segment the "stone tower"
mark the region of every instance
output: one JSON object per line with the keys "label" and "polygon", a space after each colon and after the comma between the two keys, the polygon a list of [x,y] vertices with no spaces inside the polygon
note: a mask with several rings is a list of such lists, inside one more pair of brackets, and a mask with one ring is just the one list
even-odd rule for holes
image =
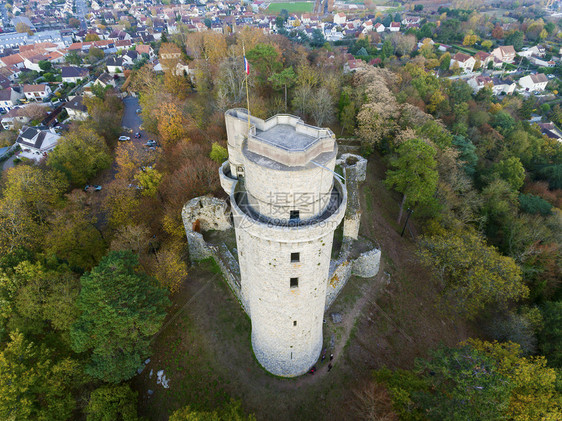
{"label": "stone tower", "polygon": [[233,109],[226,112],[229,160],[222,165],[219,171],[222,186],[229,195],[234,222],[241,278],[240,292],[242,301],[251,319],[252,329],[252,345],[256,358],[265,369],[278,376],[293,377],[307,372],[318,359],[323,344],[322,333],[333,237],[334,232],[344,216],[347,198],[346,189],[333,173],[337,152],[335,137],[331,130],[306,125],[300,118],[289,115],[277,115],[265,121],[248,115],[246,109]]}

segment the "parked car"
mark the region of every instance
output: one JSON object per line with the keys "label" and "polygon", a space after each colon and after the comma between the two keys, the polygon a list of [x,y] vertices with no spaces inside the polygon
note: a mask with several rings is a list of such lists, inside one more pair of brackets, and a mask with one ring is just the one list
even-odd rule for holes
{"label": "parked car", "polygon": [[134,137],[138,139],[142,138],[141,137],[141,133],[140,132],[136,132],[138,133],[135,133]]}
{"label": "parked car", "polygon": [[129,141],[130,139],[130,137],[128,136],[120,136],[118,140],[121,141]]}
{"label": "parked car", "polygon": [[98,185],[86,185],[84,189],[87,192],[93,192],[100,191],[102,190],[102,186]]}
{"label": "parked car", "polygon": [[137,109],[136,110],[136,114],[139,114],[143,111],[141,110],[143,109],[139,108]]}
{"label": "parked car", "polygon": [[153,147],[157,146],[157,142],[154,140],[149,140],[143,145],[149,147]]}

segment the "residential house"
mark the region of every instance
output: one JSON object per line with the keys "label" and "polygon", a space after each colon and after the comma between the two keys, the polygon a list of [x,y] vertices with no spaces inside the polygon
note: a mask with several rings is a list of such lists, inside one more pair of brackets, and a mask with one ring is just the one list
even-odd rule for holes
{"label": "residential house", "polygon": [[493,81],[490,77],[486,76],[479,75],[467,80],[467,84],[472,87],[472,88],[475,94],[477,92],[481,89],[485,87],[490,87],[490,89],[493,85]]}
{"label": "residential house", "polygon": [[135,62],[140,59],[140,54],[139,54],[135,51],[128,51],[127,53],[120,57],[123,59],[123,64],[129,65],[130,66],[134,65]]}
{"label": "residential house", "polygon": [[362,23],[363,28],[362,32],[363,34],[367,34],[369,32],[373,31],[374,28],[373,23],[370,19]]}
{"label": "residential house", "polygon": [[480,61],[481,65],[481,68],[485,69],[487,68],[489,63],[493,63],[494,61],[494,56],[486,52],[482,51],[478,51],[474,56],[476,60]]}
{"label": "residential house", "polygon": [[68,83],[77,83],[82,80],[87,79],[89,75],[89,71],[85,68],[75,67],[65,67],[67,66],[61,68],[62,77],[62,81]]}
{"label": "residential house", "polygon": [[136,45],[136,52],[141,55],[144,54],[148,54],[149,58],[151,61],[156,57],[154,51],[150,45]]}
{"label": "residential house", "polygon": [[401,23],[399,22],[391,22],[390,26],[388,28],[390,32],[396,32],[400,31],[401,25]]}
{"label": "residential house", "polygon": [[4,89],[10,87],[11,83],[11,82],[5,75],[1,74],[0,75],[0,89]]}
{"label": "residential house", "polygon": [[14,108],[6,114],[1,117],[0,122],[2,126],[5,130],[13,130],[17,124],[22,125],[28,124],[30,122],[30,118],[26,114],[23,108]]}
{"label": "residential house", "polygon": [[365,62],[359,59],[349,59],[344,63],[344,67],[343,70],[344,74],[353,73],[357,71],[366,67],[367,66]]}
{"label": "residential house", "polygon": [[39,84],[37,85],[23,85],[23,91],[26,99],[31,100],[37,100],[35,101],[43,100],[48,97],[52,93],[51,89],[48,85],[44,84]]}
{"label": "residential house", "polygon": [[461,53],[457,53],[451,58],[450,67],[451,69],[455,68],[455,62],[463,72],[472,72],[476,61],[473,57],[467,54]]}
{"label": "residential house", "polygon": [[24,97],[24,95],[20,87],[14,88],[8,88],[0,90],[0,107],[7,111],[11,110],[17,104],[18,100]]}
{"label": "residential house", "polygon": [[519,84],[523,90],[532,92],[537,91],[541,92],[545,90],[548,82],[547,75],[540,73],[530,75],[526,76],[519,79]]}
{"label": "residential house", "polygon": [[30,159],[39,160],[46,156],[48,152],[55,148],[60,136],[53,131],[47,130],[42,130],[31,127],[22,129],[20,134],[16,140],[23,152],[19,155]]}
{"label": "residential house", "polygon": [[543,57],[546,53],[546,51],[544,47],[537,45],[532,47],[531,47],[517,53],[520,57],[526,57],[528,58],[532,56],[539,57]]}
{"label": "residential house", "polygon": [[341,12],[340,12],[336,14],[335,13],[333,20],[334,24],[342,25],[346,23],[346,17],[345,13]]}
{"label": "residential house", "polygon": [[121,58],[117,58],[111,57],[107,60],[106,65],[109,73],[114,74],[119,74],[123,73],[123,59]]}
{"label": "residential house", "polygon": [[538,57],[532,56],[530,58],[529,56],[529,61],[533,64],[540,67],[555,67],[556,63],[552,60],[547,61]]}
{"label": "residential house", "polygon": [[401,23],[408,28],[414,28],[419,27],[419,26],[421,22],[421,17],[417,16],[408,16],[404,17]]}
{"label": "residential house", "polygon": [[380,33],[385,31],[385,26],[381,23],[376,23],[374,26],[374,30],[378,33]]}
{"label": "residential house", "polygon": [[87,107],[83,103],[83,96],[75,96],[70,98],[64,107],[67,111],[69,118],[73,120],[85,121],[88,117]]}
{"label": "residential house", "polygon": [[116,85],[115,78],[108,73],[103,73],[94,81],[93,85],[101,85],[104,89],[108,86],[110,86],[115,87]]}
{"label": "residential house", "polygon": [[504,94],[510,95],[513,94],[517,86],[515,82],[509,79],[504,80],[497,78],[493,78],[492,93],[496,96]]}
{"label": "residential house", "polygon": [[501,46],[494,49],[491,53],[492,55],[497,58],[503,63],[511,63],[514,61],[516,53],[514,47],[512,46]]}
{"label": "residential house", "polygon": [[19,68],[19,69],[24,68],[25,64],[24,63],[24,58],[18,53],[19,54],[14,54],[3,57],[0,58],[0,67],[11,67],[11,66]]}
{"label": "residential house", "polygon": [[540,129],[542,134],[552,139],[554,139],[560,142],[562,142],[562,132],[555,126],[553,122],[550,122],[546,123],[537,123],[537,125]]}

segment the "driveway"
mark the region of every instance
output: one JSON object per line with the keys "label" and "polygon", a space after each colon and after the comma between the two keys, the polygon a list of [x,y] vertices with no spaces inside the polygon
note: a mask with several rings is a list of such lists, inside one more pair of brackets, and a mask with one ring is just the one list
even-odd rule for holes
{"label": "driveway", "polygon": [[14,166],[14,161],[17,157],[16,153],[3,162],[2,165],[2,171],[4,171]]}

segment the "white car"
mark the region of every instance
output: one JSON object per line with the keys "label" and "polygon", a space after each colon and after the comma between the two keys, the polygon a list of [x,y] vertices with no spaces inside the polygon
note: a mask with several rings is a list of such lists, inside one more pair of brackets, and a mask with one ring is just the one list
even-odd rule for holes
{"label": "white car", "polygon": [[130,137],[128,136],[120,136],[118,140],[121,141],[129,141],[130,139]]}

